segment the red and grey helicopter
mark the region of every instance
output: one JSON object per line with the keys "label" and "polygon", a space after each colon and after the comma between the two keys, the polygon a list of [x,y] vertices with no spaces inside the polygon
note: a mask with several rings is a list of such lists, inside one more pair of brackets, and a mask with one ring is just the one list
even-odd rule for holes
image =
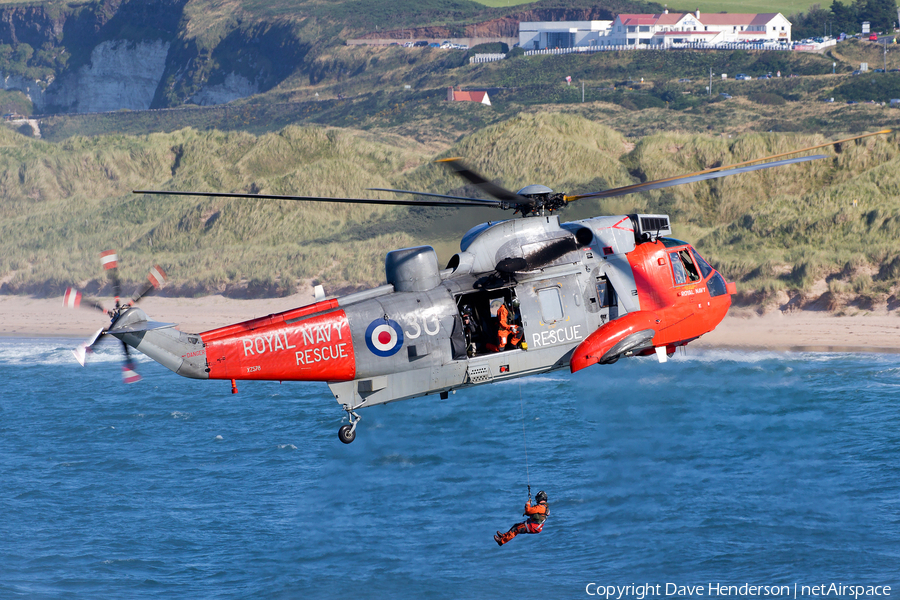
{"label": "red and grey helicopter", "polygon": [[[573,373],[595,364],[611,364],[623,357],[655,355],[662,363],[679,347],[713,330],[724,319],[736,290],[687,242],[672,238],[669,217],[658,213],[603,216],[561,223],[556,212],[578,199],[613,197],[824,158],[823,154],[782,159],[781,157],[888,132],[887,130],[686,175],[585,194],[568,195],[534,184],[513,192],[493,183],[455,159],[439,160],[491,199],[403,190],[372,189],[424,197],[420,199],[333,198],[231,193],[138,190],[134,193],[284,200],[513,210],[524,218],[487,222],[470,229],[462,238],[459,251],[442,270],[430,245],[389,251],[385,261],[386,285],[200,333],[184,333],[170,323],[154,322],[134,303],[163,282],[165,276],[158,267],[151,269],[150,282],[127,302],[121,304],[114,260],[104,253],[117,297],[108,324],[74,351],[82,365],[85,353],[104,335],[120,339],[126,351],[125,381],[137,379],[127,348],[134,348],[178,374],[189,378],[231,380],[234,392],[237,380],[325,381],[350,420],[338,429],[341,442],[354,441],[362,408],[436,393],[442,400],[457,389],[567,368]],[[64,303],[102,308],[70,287]],[[507,347],[498,340],[498,327],[508,327]],[[505,325],[496,323],[502,311]]]}

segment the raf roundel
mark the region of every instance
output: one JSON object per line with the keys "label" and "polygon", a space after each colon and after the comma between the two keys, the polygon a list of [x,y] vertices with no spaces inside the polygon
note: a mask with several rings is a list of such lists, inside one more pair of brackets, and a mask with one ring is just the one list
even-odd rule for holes
{"label": "raf roundel", "polygon": [[403,333],[401,328],[398,323],[392,320],[383,318],[374,320],[369,326],[366,331],[365,338],[368,349],[374,354],[381,357],[388,357],[397,353],[403,345]]}

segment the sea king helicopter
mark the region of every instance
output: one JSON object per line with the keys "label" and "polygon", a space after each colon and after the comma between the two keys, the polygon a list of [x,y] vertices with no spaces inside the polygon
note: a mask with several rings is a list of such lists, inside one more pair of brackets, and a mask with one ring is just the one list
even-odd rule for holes
{"label": "sea king helicopter", "polygon": [[[135,303],[166,280],[162,268],[151,269],[148,283],[127,302],[121,302],[115,253],[105,252],[101,258],[110,275],[116,300],[109,323],[73,351],[82,365],[87,352],[105,335],[120,339],[125,351],[124,381],[138,380],[128,349],[133,348],[180,375],[198,379],[231,380],[234,393],[237,380],[325,381],[349,419],[339,430],[340,441],[350,444],[355,438],[362,408],[421,396],[436,395],[443,400],[458,389],[567,368],[573,373],[595,364],[611,364],[624,357],[655,355],[663,363],[676,350],[715,328],[725,317],[736,289],[688,243],[674,238],[667,214],[632,214],[596,217],[561,223],[556,213],[572,202],[588,198],[607,198],[825,158],[824,154],[781,158],[890,131],[886,130],[685,175],[584,194],[566,195],[541,185],[529,185],[514,193],[483,177],[455,158],[438,160],[490,199],[405,190],[371,189],[421,197],[416,199],[339,198],[181,191],[135,190],[135,194],[150,194],[511,210],[522,218],[484,222],[463,235],[459,250],[442,270],[432,246],[421,246],[390,251],[385,258],[386,285],[199,333],[183,333],[172,324],[153,321]],[[81,305],[103,310],[102,305],[70,287],[63,302],[70,307]],[[509,332],[503,346],[497,332],[502,326]]]}

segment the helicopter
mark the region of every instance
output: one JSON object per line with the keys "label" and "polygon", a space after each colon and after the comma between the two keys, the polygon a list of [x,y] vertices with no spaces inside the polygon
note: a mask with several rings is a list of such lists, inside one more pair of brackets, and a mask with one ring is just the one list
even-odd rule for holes
{"label": "helicopter", "polygon": [[[153,322],[136,303],[166,280],[161,268],[152,268],[146,285],[126,302],[121,302],[114,252],[102,254],[116,298],[109,323],[74,350],[78,362],[105,336],[119,338],[125,351],[124,381],[138,380],[128,348],[137,350],[183,377],[231,381],[234,394],[237,380],[325,381],[349,421],[338,429],[339,439],[347,445],[355,439],[363,408],[433,394],[443,401],[460,389],[568,368],[573,373],[596,364],[611,364],[625,357],[654,356],[663,363],[678,349],[716,328],[727,313],[736,289],[687,242],[673,238],[668,214],[626,214],[560,222],[558,212],[570,203],[587,198],[609,198],[825,158],[824,154],[787,158],[783,157],[890,132],[883,130],[798,150],[668,178],[584,194],[566,195],[541,185],[528,185],[515,193],[485,178],[456,157],[438,160],[490,199],[379,187],[372,190],[420,197],[415,199],[339,198],[185,191],[135,190],[135,194],[169,195],[511,210],[521,218],[485,222],[470,229],[461,239],[459,250],[442,270],[433,247],[426,245],[389,251],[385,259],[386,285],[333,298],[319,294],[312,304],[199,333],[182,332],[172,323]],[[63,301],[67,307],[84,306],[104,310],[97,301],[70,287]],[[498,336],[499,327],[509,327],[510,336]]]}

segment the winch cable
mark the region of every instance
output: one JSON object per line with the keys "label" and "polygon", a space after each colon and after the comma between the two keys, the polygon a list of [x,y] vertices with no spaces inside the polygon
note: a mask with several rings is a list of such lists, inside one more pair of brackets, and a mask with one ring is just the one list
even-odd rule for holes
{"label": "winch cable", "polygon": [[520,379],[519,384],[519,388],[520,400],[522,415],[523,441],[525,452],[525,461],[528,496],[529,500],[531,500],[530,476],[528,464],[527,443],[525,432],[525,425],[524,402],[522,392],[522,385]]}

